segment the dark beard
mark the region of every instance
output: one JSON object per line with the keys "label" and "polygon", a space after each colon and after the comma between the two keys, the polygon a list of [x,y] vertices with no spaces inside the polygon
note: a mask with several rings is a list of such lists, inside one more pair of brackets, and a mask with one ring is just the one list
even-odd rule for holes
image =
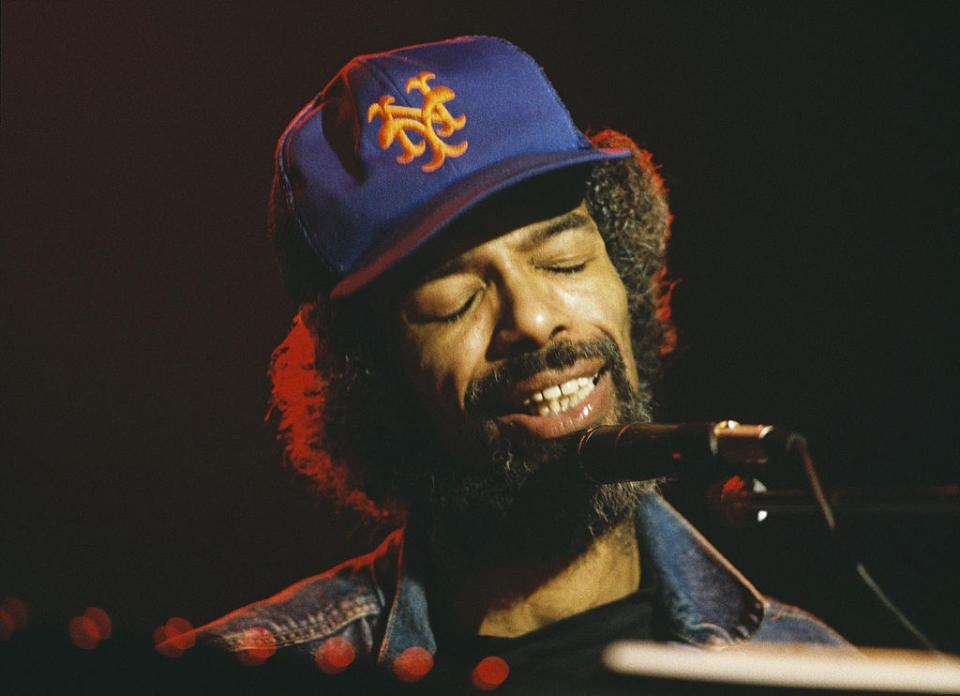
{"label": "dark beard", "polygon": [[433,473],[429,504],[433,514],[435,540],[464,558],[487,567],[514,567],[532,564],[544,570],[560,568],[584,551],[593,540],[629,517],[640,496],[650,489],[650,484],[630,483],[599,485],[586,480],[575,464],[575,447],[581,434],[555,439],[539,439],[521,430],[502,430],[489,415],[489,405],[498,402],[504,390],[517,381],[549,369],[564,369],[583,359],[603,358],[616,392],[618,422],[650,421],[647,399],[632,389],[621,352],[613,340],[605,336],[592,341],[579,343],[559,341],[538,352],[519,355],[469,387],[466,398],[467,410],[483,424],[489,455],[475,459],[483,464],[447,461]]}

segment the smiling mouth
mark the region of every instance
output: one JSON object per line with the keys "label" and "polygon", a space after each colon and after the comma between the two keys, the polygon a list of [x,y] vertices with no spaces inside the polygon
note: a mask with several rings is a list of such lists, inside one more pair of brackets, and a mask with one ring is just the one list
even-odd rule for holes
{"label": "smiling mouth", "polygon": [[582,402],[594,389],[601,375],[602,369],[592,376],[576,378],[535,391],[522,400],[522,404],[530,415],[541,416],[556,415],[573,408]]}

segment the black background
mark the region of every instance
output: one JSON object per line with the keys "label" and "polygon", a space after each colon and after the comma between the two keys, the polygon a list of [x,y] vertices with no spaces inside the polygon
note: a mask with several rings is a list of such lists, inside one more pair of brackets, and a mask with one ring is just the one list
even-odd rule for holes
{"label": "black background", "polygon": [[[93,604],[109,611],[119,632],[140,640],[172,614],[202,623],[368,548],[384,534],[332,510],[283,467],[266,413],[268,357],[285,333],[295,309],[283,294],[263,229],[275,139],[295,112],[353,55],[464,34],[491,33],[514,41],[540,61],[582,128],[612,127],[628,132],[661,163],[675,217],[670,263],[680,344],[659,391],[659,419],[771,422],[805,434],[829,486],[931,485],[958,481],[955,267],[958,258],[957,3],[569,2],[166,2],[9,2],[2,5],[2,361],[0,365],[0,592],[27,600],[35,623],[65,637],[67,619]],[[690,510],[706,532],[765,592],[812,609],[859,644],[913,645],[869,599],[824,543],[815,520],[773,520],[758,529],[732,532],[712,525]],[[956,652],[958,519],[903,517],[849,521],[848,530],[880,581],[942,646]]]}

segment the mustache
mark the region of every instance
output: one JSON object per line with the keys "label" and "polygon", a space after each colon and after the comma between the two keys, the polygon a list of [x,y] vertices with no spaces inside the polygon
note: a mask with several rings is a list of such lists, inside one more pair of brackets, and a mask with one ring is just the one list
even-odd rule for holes
{"label": "mustache", "polygon": [[514,383],[534,376],[548,369],[560,370],[575,365],[577,361],[584,359],[603,359],[605,369],[613,369],[617,374],[625,370],[623,357],[620,348],[611,337],[603,335],[595,339],[578,342],[558,340],[537,351],[524,353],[511,357],[486,375],[473,381],[468,387],[465,396],[465,404],[468,414],[479,419],[488,416],[493,405],[501,401]]}

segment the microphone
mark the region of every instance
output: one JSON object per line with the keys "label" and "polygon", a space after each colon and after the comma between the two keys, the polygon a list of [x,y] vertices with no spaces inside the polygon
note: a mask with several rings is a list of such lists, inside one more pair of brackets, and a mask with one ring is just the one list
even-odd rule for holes
{"label": "microphone", "polygon": [[735,421],[727,420],[718,422],[671,424],[633,423],[592,428],[581,437],[577,449],[579,464],[584,474],[595,483],[608,483],[645,480],[666,477],[690,477],[723,476],[737,473],[755,476],[769,471],[768,464],[785,456],[793,445],[804,442],[802,436],[766,425],[742,425]]}

